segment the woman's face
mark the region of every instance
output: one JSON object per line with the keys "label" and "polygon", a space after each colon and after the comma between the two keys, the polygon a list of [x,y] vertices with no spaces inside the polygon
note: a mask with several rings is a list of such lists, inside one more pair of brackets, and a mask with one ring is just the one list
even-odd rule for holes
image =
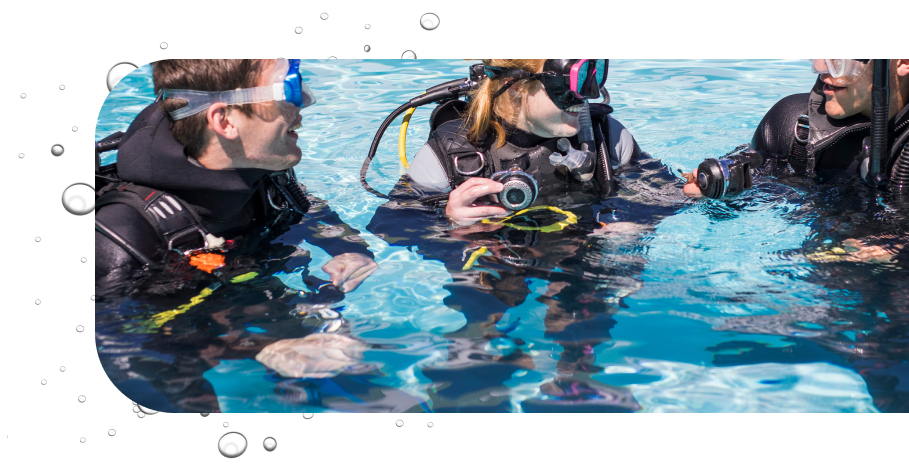
{"label": "woman's face", "polygon": [[534,81],[529,90],[522,98],[523,102],[515,124],[518,129],[546,138],[559,137],[568,137],[576,135],[579,130],[578,118],[582,105],[575,105],[566,110],[559,109],[548,96],[544,87],[540,82]]}

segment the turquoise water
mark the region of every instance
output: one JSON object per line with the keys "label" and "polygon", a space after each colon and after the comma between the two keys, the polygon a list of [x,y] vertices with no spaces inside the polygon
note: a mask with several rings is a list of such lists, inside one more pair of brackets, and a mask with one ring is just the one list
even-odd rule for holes
{"label": "turquoise water", "polygon": [[[633,274],[629,290],[606,302],[616,307],[607,336],[587,353],[597,370],[571,380],[617,389],[635,400],[641,411],[737,412],[742,411],[879,411],[856,364],[856,338],[872,332],[880,315],[861,304],[862,290],[834,289],[819,277],[818,265],[805,257],[805,245],[819,236],[810,218],[797,216],[805,193],[774,182],[765,182],[733,204],[685,199],[681,194],[664,191],[652,195],[678,210],[652,227],[624,236],[642,270]],[[404,61],[307,61],[305,79],[318,98],[317,106],[304,110],[299,142],[304,157],[295,170],[310,193],[329,201],[332,208],[368,242],[380,268],[336,307],[350,324],[350,336],[369,345],[358,365],[372,374],[362,378],[346,373],[315,383],[322,396],[350,397],[344,382],[361,382],[388,399],[398,395],[411,399],[417,410],[437,411],[437,394],[461,380],[431,380],[432,369],[444,369],[452,351],[450,335],[468,325],[465,314],[442,301],[454,294],[444,286],[454,279],[443,263],[386,242],[365,229],[383,200],[364,192],[358,180],[360,166],[378,125],[392,109],[434,84],[465,76],[469,62],[456,60]],[[717,157],[748,141],[764,113],[782,96],[809,91],[815,79],[803,61],[617,61],[611,61],[608,84],[615,117],[631,131],[642,148],[675,172],[691,170],[706,157]],[[566,348],[547,334],[547,305],[530,295],[506,311],[500,324],[520,319],[507,337],[486,341],[485,352],[506,357],[518,349],[526,359],[500,380],[459,396],[464,405],[498,404],[505,411],[526,411],[529,400],[553,400],[552,380],[567,378],[558,365]],[[318,403],[289,400],[281,380],[255,359],[222,359],[201,373],[216,396],[220,411],[363,411],[393,410],[408,402],[355,400]],[[148,65],[125,78],[109,96],[100,113],[95,135],[99,139],[125,127],[153,99]],[[367,179],[378,191],[389,192],[403,171],[397,155],[398,122],[387,131]],[[408,129],[407,152],[412,157],[426,140],[431,106],[416,111]],[[310,274],[329,279],[319,268],[331,259],[325,252],[304,242],[299,245],[311,252]],[[144,352],[124,350],[104,362],[106,368],[153,354],[146,345]],[[547,294],[553,279],[526,277],[529,294]],[[293,290],[307,290],[297,272],[278,275]],[[99,346],[108,347],[108,327],[99,326]],[[116,381],[136,402],[139,392]],[[142,346],[142,339],[125,342]],[[113,152],[103,162],[115,160]]]}

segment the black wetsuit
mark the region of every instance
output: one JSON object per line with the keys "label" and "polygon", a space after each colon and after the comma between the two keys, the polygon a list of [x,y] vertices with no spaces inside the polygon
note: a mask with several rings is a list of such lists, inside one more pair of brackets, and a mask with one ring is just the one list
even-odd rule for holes
{"label": "black wetsuit", "polygon": [[[117,175],[121,180],[170,193],[192,207],[201,218],[206,230],[215,236],[228,239],[260,233],[269,228],[268,240],[281,234],[268,227],[280,215],[269,205],[265,192],[267,171],[256,169],[209,170],[184,155],[183,148],[170,133],[170,122],[158,103],[154,103],[141,112],[132,123],[120,143],[117,162]],[[373,257],[356,230],[349,228],[324,202],[310,196],[312,203],[310,210],[302,222],[289,228],[293,237],[314,244],[333,256],[345,253],[358,253]],[[96,218],[142,253],[159,261],[167,251],[166,244],[141,214],[126,204],[115,203],[100,208],[96,213]],[[115,282],[143,264],[111,239],[96,230],[96,281],[101,285]]]}
{"label": "black wetsuit", "polygon": [[[783,199],[800,204],[790,215],[791,220],[812,227],[812,236],[799,251],[818,261],[805,280],[830,289],[834,301],[848,293],[851,303],[835,302],[831,308],[805,307],[772,316],[752,316],[732,319],[719,329],[741,332],[798,336],[799,323],[815,323],[825,327],[812,337],[799,341],[799,346],[820,346],[834,352],[865,379],[876,407],[885,412],[909,412],[909,289],[909,245],[905,242],[909,223],[909,205],[905,197],[885,189],[875,189],[860,180],[862,142],[870,133],[870,120],[860,114],[840,120],[828,117],[824,109],[823,82],[818,80],[810,93],[792,95],[781,100],[768,111],[755,132],[750,147],[764,152],[768,160],[760,173],[774,175],[783,186],[767,178],[755,184],[759,191],[778,192]],[[890,249],[895,255],[887,265],[850,262],[842,253],[829,253],[846,239],[859,239],[868,244]],[[890,177],[897,155],[903,150],[909,135],[909,106],[905,106],[888,123],[888,164],[882,163],[882,173]],[[806,347],[800,355],[767,351],[760,355],[756,353],[746,362],[771,362],[783,359],[804,359],[814,347]]]}
{"label": "black wetsuit", "polygon": [[[870,136],[870,119],[860,114],[839,120],[827,116],[824,105],[823,82],[819,79],[810,93],[797,94],[786,97],[775,104],[762,119],[752,138],[751,146],[754,150],[763,151],[768,159],[765,168],[779,174],[804,174],[814,172],[822,182],[858,175],[860,163],[857,159],[861,152],[863,138]],[[909,130],[909,104],[888,121],[888,149],[893,153],[900,151]],[[888,168],[881,170],[889,174],[896,159],[891,157]]]}
{"label": "black wetsuit", "polygon": [[[547,139],[511,128],[504,151],[510,156],[529,152],[531,158],[545,161],[531,166],[541,188],[557,188],[565,192],[541,195],[535,204],[553,205],[576,214],[578,222],[559,231],[547,232],[527,228],[542,228],[564,219],[564,215],[543,211],[529,217],[510,220],[517,226],[473,231],[468,227],[451,227],[441,210],[422,206],[415,200],[442,191],[439,187],[428,189],[405,174],[390,195],[399,198],[378,208],[367,229],[391,244],[410,248],[425,258],[443,262],[455,281],[443,287],[451,293],[444,300],[445,305],[464,314],[468,324],[456,331],[445,335],[450,344],[448,361],[422,367],[422,373],[436,385],[427,391],[435,411],[480,412],[510,412],[509,389],[503,384],[519,369],[534,370],[533,347],[527,348],[527,341],[509,335],[522,321],[505,316],[506,310],[523,304],[533,293],[527,285],[532,278],[549,281],[547,292],[533,297],[546,306],[544,339],[558,344],[563,350],[557,363],[558,377],[540,386],[541,394],[550,396],[523,400],[522,411],[634,411],[640,407],[625,389],[599,383],[589,376],[601,370],[594,363],[594,347],[611,339],[609,332],[616,322],[611,318],[621,305],[621,299],[640,288],[644,249],[639,228],[629,235],[591,237],[591,233],[603,222],[624,221],[650,227],[682,207],[682,182],[657,160],[642,152],[632,138],[628,143],[622,165],[613,170],[616,177],[612,197],[601,194],[602,185],[582,185],[563,174],[548,169]],[[430,137],[447,141],[433,145],[435,155],[453,140],[462,140],[455,126],[439,126]],[[465,268],[465,261],[482,246],[486,251],[471,267]],[[497,159],[497,153],[479,146],[487,159]],[[507,348],[490,352],[488,341]]]}
{"label": "black wetsuit", "polygon": [[[170,121],[157,102],[142,111],[132,123],[119,145],[116,173],[120,179],[172,195],[195,210],[209,233],[237,243],[224,253],[225,266],[210,273],[190,265],[188,257],[169,250],[152,225],[132,206],[115,202],[97,209],[96,219],[160,266],[148,269],[121,246],[96,230],[96,339],[102,365],[117,387],[144,406],[163,411],[220,411],[215,391],[202,375],[225,359],[252,359],[266,345],[281,339],[302,338],[327,326],[307,308],[315,303],[337,303],[344,295],[330,286],[318,291],[314,285],[306,296],[289,289],[277,278],[268,276],[280,272],[299,274],[308,285],[310,254],[295,244],[304,240],[332,254],[357,253],[373,257],[364,240],[322,201],[309,195],[310,208],[305,216],[278,211],[268,203],[266,171],[251,169],[208,170],[184,155],[183,148],[170,133]],[[315,398],[319,381],[306,382],[276,379],[277,383],[312,386],[308,400],[287,398],[291,405],[333,403],[327,396]],[[349,335],[347,323],[330,332]],[[300,393],[289,392],[290,397],[300,397]]]}

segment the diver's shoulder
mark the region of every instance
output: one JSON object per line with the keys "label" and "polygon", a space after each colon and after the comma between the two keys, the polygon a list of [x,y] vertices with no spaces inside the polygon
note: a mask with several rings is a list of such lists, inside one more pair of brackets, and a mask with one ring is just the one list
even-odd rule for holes
{"label": "diver's shoulder", "polygon": [[777,119],[796,119],[808,109],[810,93],[800,93],[790,95],[781,99],[767,112],[766,117]]}
{"label": "diver's shoulder", "polygon": [[121,203],[112,203],[98,209],[95,214],[96,221],[98,221],[131,244],[143,246],[139,249],[152,249],[161,244],[160,239],[151,224],[135,209],[129,205]]}
{"label": "diver's shoulder", "polygon": [[789,154],[790,144],[794,135],[794,128],[799,116],[807,112],[809,104],[809,93],[800,93],[787,96],[780,100],[765,114],[753,135],[751,143],[751,147],[756,150],[769,152],[771,155],[782,156]]}
{"label": "diver's shoulder", "polygon": [[457,136],[462,137],[466,137],[467,133],[467,126],[466,121],[462,118],[456,118],[444,122],[438,125],[431,133],[433,137],[440,138]]}
{"label": "diver's shoulder", "polygon": [[[105,229],[124,241],[147,257],[152,257],[163,249],[163,245],[151,225],[134,209],[128,205],[120,203],[112,203],[98,209],[95,214],[96,221],[102,223]],[[142,264],[117,242],[96,230],[95,235],[95,254],[96,278],[126,270],[131,267],[140,267]]]}

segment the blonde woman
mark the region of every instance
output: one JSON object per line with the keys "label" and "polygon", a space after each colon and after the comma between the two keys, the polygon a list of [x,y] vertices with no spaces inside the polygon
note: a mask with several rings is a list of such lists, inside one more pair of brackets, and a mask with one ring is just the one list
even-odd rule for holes
{"label": "blonde woman", "polygon": [[[450,102],[447,108],[461,108],[459,116],[439,110],[434,121],[435,128],[429,141],[415,157],[407,175],[417,189],[429,193],[451,191],[445,210],[446,215],[457,222],[466,223],[490,216],[503,216],[515,208],[506,200],[497,202],[496,195],[504,191],[505,183],[489,179],[497,172],[506,171],[515,164],[536,181],[537,193],[534,204],[559,202],[563,205],[597,200],[610,193],[611,170],[640,156],[641,152],[630,133],[616,120],[608,116],[612,109],[607,104],[587,102],[599,98],[607,76],[608,60],[515,59],[483,61],[486,78],[480,81],[465,110],[462,102]],[[551,156],[564,157],[573,151],[583,161],[577,170],[559,162]]]}
{"label": "blonde woman", "polygon": [[[444,336],[449,340],[447,360],[422,367],[422,374],[436,384],[448,386],[430,391],[434,411],[510,411],[514,404],[504,383],[518,370],[539,370],[547,379],[540,388],[541,396],[521,401],[523,411],[627,411],[639,408],[625,389],[599,384],[588,375],[603,370],[596,366],[595,347],[611,340],[609,332],[623,297],[639,289],[644,263],[640,232],[676,210],[675,202],[653,198],[655,187],[672,187],[681,200],[683,181],[640,150],[631,134],[610,115],[612,108],[600,100],[607,74],[608,60],[483,60],[483,75],[468,101],[452,100],[435,109],[430,120],[430,136],[391,195],[422,200],[423,205],[395,200],[378,208],[367,229],[392,244],[411,247],[425,258],[442,261],[455,280],[444,287],[449,293],[443,303],[465,315],[466,324]],[[515,308],[526,303],[532,292],[534,300],[545,305],[545,317],[539,325]],[[554,366],[546,362],[539,366],[535,350],[554,343],[559,354]],[[435,210],[424,205],[431,201],[440,202]],[[543,283],[531,292],[531,283]]]}

